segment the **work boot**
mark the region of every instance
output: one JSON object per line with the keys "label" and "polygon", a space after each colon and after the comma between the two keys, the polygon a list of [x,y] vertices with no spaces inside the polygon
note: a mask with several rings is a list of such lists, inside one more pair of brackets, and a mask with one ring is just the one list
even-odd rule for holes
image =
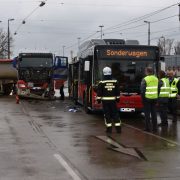
{"label": "work boot", "polygon": [[171,122],[176,123],[177,123],[177,117],[173,117],[173,121]]}
{"label": "work boot", "polygon": [[151,132],[149,128],[145,128],[144,131],[147,132]]}
{"label": "work boot", "polygon": [[119,135],[121,132],[121,126],[116,126],[116,131]]}
{"label": "work boot", "polygon": [[112,127],[107,127],[106,129],[106,133],[109,134],[113,133],[112,132]]}
{"label": "work boot", "polygon": [[168,126],[168,122],[163,122],[165,123],[159,123],[158,126]]}

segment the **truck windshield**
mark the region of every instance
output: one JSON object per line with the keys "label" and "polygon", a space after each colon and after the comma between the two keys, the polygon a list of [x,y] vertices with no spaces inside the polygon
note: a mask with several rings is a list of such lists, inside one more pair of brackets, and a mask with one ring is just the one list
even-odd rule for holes
{"label": "truck windshield", "polygon": [[135,61],[119,60],[121,61],[113,60],[99,60],[95,62],[94,74],[94,78],[96,83],[101,80],[102,80],[103,76],[102,71],[105,66],[111,67],[112,71],[112,76],[119,81],[120,87],[121,92],[126,93],[140,93],[140,85],[141,81],[145,74],[144,73],[145,67],[153,67],[153,61],[141,60]]}
{"label": "truck windshield", "polygon": [[48,57],[22,57],[22,60],[20,62],[20,67],[51,67],[53,66],[53,62],[52,58]]}

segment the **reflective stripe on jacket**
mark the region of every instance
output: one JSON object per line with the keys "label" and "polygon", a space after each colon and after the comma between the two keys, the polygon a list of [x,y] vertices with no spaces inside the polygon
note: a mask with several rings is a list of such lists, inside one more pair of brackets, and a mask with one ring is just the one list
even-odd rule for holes
{"label": "reflective stripe on jacket", "polygon": [[177,84],[179,80],[176,78],[174,78],[173,81],[170,86],[170,93],[169,97],[171,98],[175,98],[177,96],[178,92]]}
{"label": "reflective stripe on jacket", "polygon": [[110,80],[103,80],[99,82],[97,93],[97,100],[110,101],[115,100],[120,98],[120,93],[118,81],[116,80],[108,79]]}
{"label": "reflective stripe on jacket", "polygon": [[163,84],[161,88],[160,87],[160,92],[159,97],[164,98],[162,97],[167,98],[168,98],[170,94],[170,86],[169,79],[165,78],[160,79],[162,80]]}
{"label": "reflective stripe on jacket", "polygon": [[157,99],[158,97],[158,78],[156,76],[152,75],[149,75],[144,78],[144,79],[146,83],[146,88],[145,97],[149,99]]}

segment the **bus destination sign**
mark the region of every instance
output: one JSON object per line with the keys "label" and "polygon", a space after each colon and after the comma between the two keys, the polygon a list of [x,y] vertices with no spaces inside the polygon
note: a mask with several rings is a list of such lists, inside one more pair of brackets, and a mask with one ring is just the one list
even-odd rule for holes
{"label": "bus destination sign", "polygon": [[156,57],[156,50],[154,49],[128,49],[124,48],[120,49],[114,49],[110,48],[104,49],[105,48],[97,50],[99,51],[100,58],[106,59],[113,58],[130,59],[128,58],[135,59],[155,59]]}
{"label": "bus destination sign", "polygon": [[107,49],[106,51],[106,55],[109,56],[120,56],[125,57],[123,56],[134,57],[138,58],[141,57],[147,57],[148,56],[148,52],[146,51],[135,51],[121,50],[111,50]]}

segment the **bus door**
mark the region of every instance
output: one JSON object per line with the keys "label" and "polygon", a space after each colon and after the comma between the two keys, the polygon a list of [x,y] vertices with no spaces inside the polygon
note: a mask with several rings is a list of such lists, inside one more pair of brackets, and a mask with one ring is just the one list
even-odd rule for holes
{"label": "bus door", "polygon": [[75,101],[75,103],[78,99],[78,84],[79,70],[79,62],[77,62],[73,64],[72,71],[72,87],[71,85],[72,90],[72,94],[73,98]]}
{"label": "bus door", "polygon": [[82,59],[80,61],[80,69],[79,82],[79,86],[78,91],[79,89],[78,95],[80,103],[84,104],[84,99],[86,102],[86,104],[89,100],[89,93],[91,85],[92,79],[91,75],[92,73],[92,62],[90,56],[86,57],[88,58]]}

